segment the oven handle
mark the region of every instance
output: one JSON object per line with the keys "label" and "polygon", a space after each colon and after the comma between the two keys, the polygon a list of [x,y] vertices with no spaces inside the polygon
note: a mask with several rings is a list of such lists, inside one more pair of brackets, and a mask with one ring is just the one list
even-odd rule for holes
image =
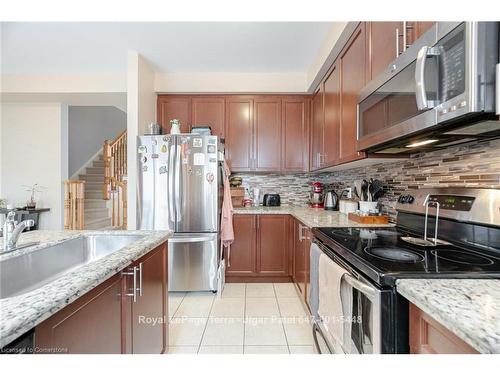
{"label": "oven handle", "polygon": [[417,55],[415,72],[416,94],[416,98],[417,106],[418,110],[423,110],[428,109],[434,107],[437,103],[433,101],[428,101],[426,92],[425,83],[425,68],[426,64],[427,56],[437,56],[439,53],[437,48],[427,47],[429,46],[423,46],[419,51]]}
{"label": "oven handle", "polygon": [[343,277],[344,281],[346,282],[354,288],[360,291],[364,294],[369,297],[372,302],[376,300],[379,292],[377,289],[370,285],[366,283],[364,283],[360,281],[351,275],[349,274],[344,274]]}
{"label": "oven handle", "polygon": [[316,321],[314,321],[312,327],[312,331],[314,342],[316,349],[319,354],[323,354],[321,351],[321,347],[320,347],[317,335],[320,334],[324,341],[329,352],[329,354],[333,354],[333,351],[328,341],[321,330]]}

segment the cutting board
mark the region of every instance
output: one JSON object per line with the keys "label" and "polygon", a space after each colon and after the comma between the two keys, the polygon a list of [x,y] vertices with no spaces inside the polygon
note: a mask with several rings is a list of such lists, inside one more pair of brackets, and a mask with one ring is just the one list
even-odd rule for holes
{"label": "cutting board", "polygon": [[353,213],[349,213],[348,216],[349,220],[350,220],[363,224],[388,224],[389,222],[389,217],[385,215],[377,216],[363,216]]}

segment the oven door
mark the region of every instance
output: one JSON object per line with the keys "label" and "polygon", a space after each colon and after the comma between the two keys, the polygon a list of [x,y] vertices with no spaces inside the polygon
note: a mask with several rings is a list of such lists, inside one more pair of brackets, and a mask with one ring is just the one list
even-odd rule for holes
{"label": "oven door", "polygon": [[[367,353],[380,353],[384,352],[381,330],[382,319],[386,318],[390,320],[392,315],[386,311],[386,317],[382,317],[382,305],[388,301],[383,300],[386,296],[386,291],[377,288],[360,275],[344,261],[331,249],[320,242],[316,240],[311,245],[311,292],[310,301],[313,318],[313,335],[316,349],[320,354],[341,353]],[[319,276],[319,268],[317,264],[319,257],[314,255],[319,251],[328,256],[332,262],[335,262],[347,272],[341,278],[340,294],[330,293],[320,293]],[[318,303],[313,300],[319,301],[320,295],[327,296],[332,299],[331,304],[341,305],[343,314],[339,317],[330,317],[334,319],[341,319],[343,323],[344,336],[344,342],[338,342],[328,333],[324,323],[318,313]]]}
{"label": "oven door", "polygon": [[386,146],[404,144],[400,139],[422,134],[424,130],[438,129],[437,125],[475,112],[490,112],[494,110],[495,65],[498,60],[498,42],[497,27],[494,23],[462,22],[439,22],[409,48],[382,74],[369,83],[360,94],[358,108],[358,150],[369,150],[376,151]]}
{"label": "oven door", "polygon": [[342,282],[340,298],[332,295],[343,308],[344,315],[340,317],[344,323],[344,342],[340,343],[333,340],[332,336],[327,334],[321,318],[317,317],[313,318],[313,336],[316,349],[320,354],[378,354],[382,353],[381,317],[381,294],[384,293],[370,284],[357,278],[351,274],[345,274],[342,279]]}
{"label": "oven door", "polygon": [[346,321],[347,328],[344,334],[344,351],[348,353],[365,354],[378,354],[382,353],[381,324],[381,295],[382,291],[376,288],[367,282],[350,274],[345,274],[342,281],[348,286],[348,292],[340,295],[342,299],[348,299],[341,301],[344,306],[349,306]]}

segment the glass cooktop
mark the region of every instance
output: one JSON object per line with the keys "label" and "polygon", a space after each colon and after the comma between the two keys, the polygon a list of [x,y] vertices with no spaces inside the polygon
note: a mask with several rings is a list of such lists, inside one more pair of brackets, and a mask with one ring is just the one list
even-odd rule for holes
{"label": "glass cooktop", "polygon": [[332,251],[368,276],[381,284],[389,283],[393,285],[395,278],[412,277],[488,277],[495,275],[500,278],[500,252],[488,251],[481,249],[476,249],[471,246],[463,247],[451,244],[439,244],[435,246],[420,246],[403,241],[400,237],[411,236],[419,237],[395,227],[393,228],[315,228],[315,233],[319,240],[325,243]]}

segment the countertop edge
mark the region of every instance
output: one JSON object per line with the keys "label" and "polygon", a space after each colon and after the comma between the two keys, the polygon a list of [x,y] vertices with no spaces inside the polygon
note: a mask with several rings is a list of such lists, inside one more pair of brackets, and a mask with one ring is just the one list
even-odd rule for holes
{"label": "countertop edge", "polygon": [[[439,308],[434,307],[435,303],[431,301],[422,293],[418,293],[411,284],[413,281],[424,281],[424,279],[401,279],[397,281],[396,289],[398,293],[424,312],[430,316],[447,329],[480,353],[485,354],[496,354],[500,353],[500,344],[488,341],[487,338],[477,335],[477,328],[475,330],[458,318],[456,314],[451,313]],[[470,279],[425,279],[427,282],[438,281],[465,280],[474,281]],[[492,279],[482,279],[477,281],[495,281],[500,283],[500,280]],[[476,333],[476,337],[468,333],[473,331]]]}
{"label": "countertop edge", "polygon": [[[394,223],[382,224],[364,224],[349,220],[347,215],[343,214],[338,211],[330,211],[322,209],[318,209],[305,207],[285,206],[268,207],[264,206],[257,207],[241,207],[233,208],[233,215],[290,215],[301,222],[306,226],[310,228],[319,227],[345,227],[370,228],[393,227]],[[321,220],[327,220],[329,219],[336,218],[337,222],[331,222],[331,219],[327,222],[321,222]]]}
{"label": "countertop edge", "polygon": [[[66,290],[61,292],[53,298],[44,297],[52,303],[40,306],[29,305],[30,299],[36,294],[47,293],[38,289],[22,295],[0,300],[0,317],[3,321],[3,315],[15,312],[15,307],[8,304],[26,304],[26,314],[20,317],[18,313],[14,315],[19,320],[7,327],[0,321],[0,348],[4,347],[48,318],[121,271],[125,268],[163,243],[167,242],[173,233],[166,231],[161,232],[150,232],[146,234],[146,238],[136,241],[116,252],[76,269],[45,285],[44,288],[53,288],[58,289],[64,280],[69,284]],[[87,234],[109,233],[101,231],[79,231],[79,233],[70,234],[67,239],[75,238]],[[83,274],[87,271],[96,273],[88,278],[80,276],[80,283],[77,278],[79,273]],[[127,235],[145,233],[140,231],[127,231]],[[103,262],[114,262],[112,266],[106,266]],[[105,268],[101,271],[95,270],[95,266]],[[59,239],[52,243],[57,243],[63,241]],[[77,281],[70,282],[73,276]],[[3,311],[6,307],[9,311]]]}

